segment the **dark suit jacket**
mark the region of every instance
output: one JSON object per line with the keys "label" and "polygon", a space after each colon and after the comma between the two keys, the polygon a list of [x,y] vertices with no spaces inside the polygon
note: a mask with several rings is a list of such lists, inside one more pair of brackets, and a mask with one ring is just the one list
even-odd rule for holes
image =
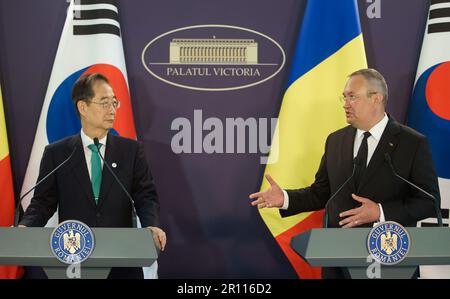
{"label": "dark suit jacket", "polygon": [[[428,143],[425,137],[412,129],[400,124],[390,117],[388,123],[361,181],[357,191],[353,179],[328,203],[327,210],[329,217],[328,227],[340,227],[338,223],[341,219],[338,214],[361,205],[350,197],[352,193],[368,198],[381,204],[387,221],[395,221],[405,226],[416,226],[417,221],[436,215],[434,201],[424,194],[414,189],[396,177],[392,172],[389,165],[385,160],[385,152],[391,156],[392,163],[398,174],[411,181],[439,199],[439,191],[437,178]],[[353,167],[353,151],[356,129],[348,126],[329,135],[326,142],[325,151],[315,178],[315,182],[309,187],[296,190],[287,190],[289,197],[289,210],[280,210],[280,214],[284,217],[302,212],[319,210],[325,207],[330,196],[351,176]],[[364,226],[372,226],[372,223]]]}
{"label": "dark suit jacket", "polygon": [[[76,146],[75,153],[69,161],[39,186],[35,190],[34,196],[20,223],[27,226],[34,227],[44,226],[48,220],[58,208],[60,222],[71,219],[81,221],[92,227],[132,227],[132,206],[129,199],[105,166],[103,168],[100,195],[98,206],[95,202],[80,135],[78,134],[49,145],[45,148],[40,167],[39,180],[68,158]],[[114,162],[117,166],[113,170],[133,198],[137,213],[143,227],[150,226],[159,226],[159,205],[155,187],[151,173],[144,155],[142,144],[136,141],[108,134],[105,156],[105,160],[111,166]]]}

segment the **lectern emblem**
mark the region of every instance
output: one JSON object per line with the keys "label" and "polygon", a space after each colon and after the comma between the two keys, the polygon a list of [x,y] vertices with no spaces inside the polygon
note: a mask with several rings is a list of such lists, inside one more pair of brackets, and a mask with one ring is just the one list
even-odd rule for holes
{"label": "lectern emblem", "polygon": [[69,220],[63,222],[56,227],[53,231],[50,238],[50,245],[52,252],[59,261],[68,264],[74,264],[83,262],[90,256],[94,248],[94,236],[91,229],[85,224],[79,221],[73,220]]}
{"label": "lectern emblem", "polygon": [[367,242],[368,250],[372,257],[380,263],[386,265],[394,265],[400,263],[408,254],[410,246],[410,237],[405,228],[396,222],[389,221],[377,225],[370,231]]}

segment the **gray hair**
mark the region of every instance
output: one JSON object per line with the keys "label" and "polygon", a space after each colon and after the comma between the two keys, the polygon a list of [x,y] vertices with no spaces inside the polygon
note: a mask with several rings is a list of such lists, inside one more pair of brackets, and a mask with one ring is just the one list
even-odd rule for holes
{"label": "gray hair", "polygon": [[384,78],[378,71],[374,69],[369,68],[367,69],[361,69],[350,74],[349,77],[350,78],[354,76],[359,75],[363,76],[366,81],[367,81],[370,88],[379,93],[382,94],[383,98],[383,102],[384,106],[386,106],[388,98],[388,88],[386,82]]}

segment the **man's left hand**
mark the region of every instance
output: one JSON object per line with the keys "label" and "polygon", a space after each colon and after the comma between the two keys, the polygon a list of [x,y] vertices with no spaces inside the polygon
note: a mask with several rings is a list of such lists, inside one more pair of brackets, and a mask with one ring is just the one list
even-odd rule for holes
{"label": "man's left hand", "polygon": [[354,209],[348,210],[339,214],[340,218],[347,217],[339,222],[339,225],[345,228],[349,228],[361,225],[378,221],[380,216],[380,212],[379,205],[373,201],[367,198],[362,197],[352,194],[352,198],[362,204],[360,207]]}
{"label": "man's left hand", "polygon": [[161,229],[157,227],[149,226],[148,229],[150,229],[153,234],[153,236],[155,243],[160,250],[163,251],[166,245],[166,242],[167,240],[165,232]]}

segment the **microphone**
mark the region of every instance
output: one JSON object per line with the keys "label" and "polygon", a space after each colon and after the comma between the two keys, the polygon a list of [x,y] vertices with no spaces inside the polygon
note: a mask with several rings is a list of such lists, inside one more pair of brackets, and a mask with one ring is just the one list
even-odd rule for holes
{"label": "microphone", "polygon": [[67,158],[62,162],[55,168],[39,181],[29,190],[23,195],[20,197],[16,205],[14,219],[14,227],[18,227],[19,217],[19,208],[22,201],[26,196],[36,188],[49,177],[64,165],[71,159],[75,152],[77,148],[77,144],[73,149],[71,153],[68,158]]}
{"label": "microphone", "polygon": [[359,166],[361,161],[358,160],[356,156],[353,160],[353,168],[351,176],[339,187],[337,191],[334,192],[327,202],[324,209],[325,209],[324,226],[326,228],[328,228],[328,217],[327,208],[329,204],[350,180],[354,177],[356,170],[357,166]]}
{"label": "microphone", "polygon": [[96,136],[93,140],[96,147],[97,147],[99,155],[101,158],[104,164],[112,175],[121,188],[129,199],[132,206],[133,219],[133,223],[135,227],[136,225],[136,211],[133,199],[129,193],[123,185],[109,165],[105,160],[103,156],[100,151],[100,145],[99,140]]}
{"label": "microphone", "polygon": [[438,224],[438,226],[442,227],[443,226],[442,221],[442,217],[440,209],[437,204],[438,204],[436,197],[421,188],[408,180],[399,175],[395,170],[392,163],[390,155],[387,153],[385,153],[385,160],[389,165],[394,175],[411,186],[415,188],[423,193],[429,197],[433,199],[437,218]]}

